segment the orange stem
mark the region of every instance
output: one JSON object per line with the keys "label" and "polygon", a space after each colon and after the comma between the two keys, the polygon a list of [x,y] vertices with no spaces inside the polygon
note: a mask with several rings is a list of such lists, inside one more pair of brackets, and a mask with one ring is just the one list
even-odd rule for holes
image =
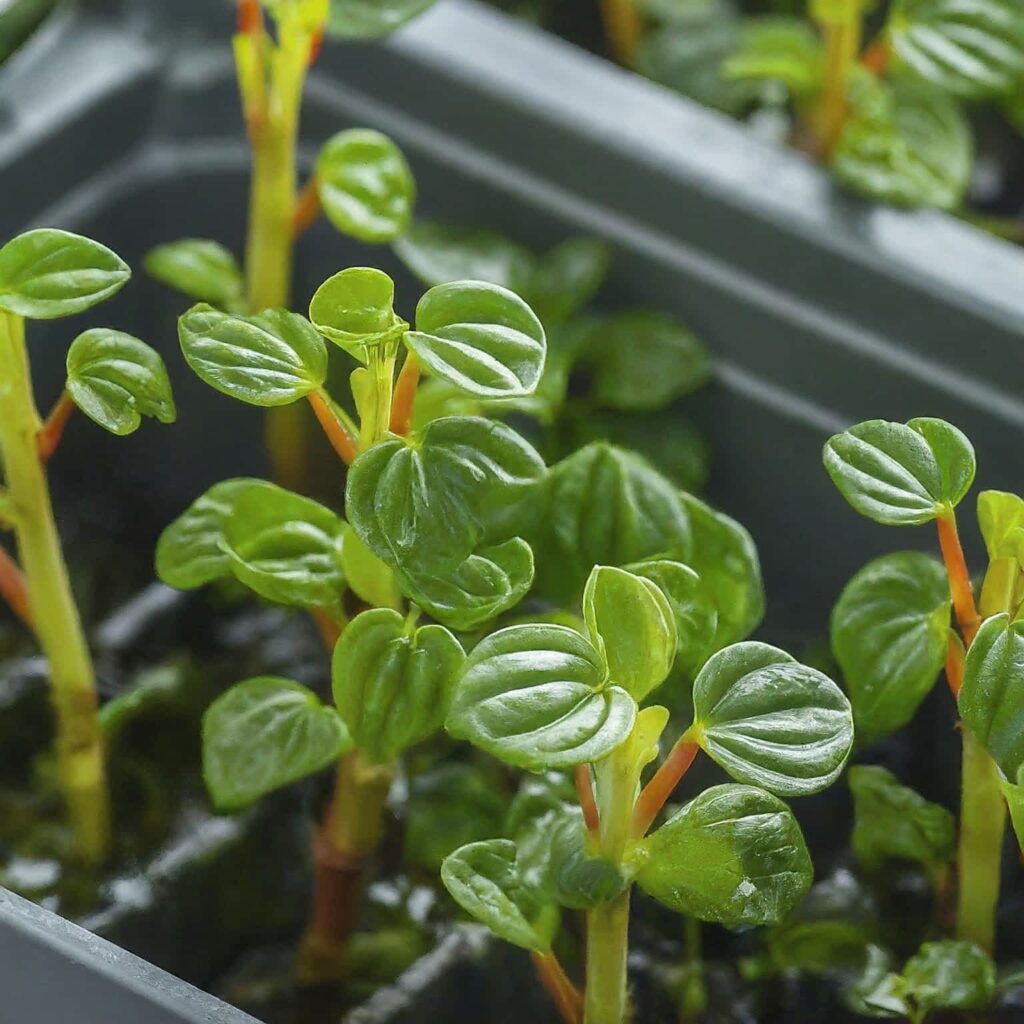
{"label": "orange stem", "polygon": [[325,610],[320,608],[310,608],[310,614],[317,626],[328,652],[333,650],[341,636],[343,630],[341,624]]}
{"label": "orange stem", "polygon": [[941,515],[936,520],[940,546],[948,577],[955,615],[962,634],[965,646],[969,647],[980,625],[980,617],[975,603],[972,585],[963,550],[958,535],[955,513],[951,510]]}
{"label": "orange stem", "polygon": [[581,1024],[583,1015],[583,996],[566,974],[558,958],[552,953],[543,954],[532,952],[531,957],[540,980],[551,997],[556,1006],[564,1024]]}
{"label": "orange stem", "polygon": [[962,685],[964,672],[965,652],[963,647],[956,635],[951,632],[948,639],[945,666],[948,684],[953,696],[957,698]]}
{"label": "orange stem", "polygon": [[321,211],[321,204],[316,176],[314,175],[307,182],[296,198],[292,222],[293,237],[298,237],[310,228],[319,218]]}
{"label": "orange stem", "polygon": [[861,58],[861,64],[877,76],[884,75],[888,69],[891,55],[888,44],[884,38],[878,38],[868,46]]}
{"label": "orange stem", "polygon": [[332,446],[346,465],[351,465],[358,453],[358,448],[355,440],[330,406],[319,393],[313,392],[307,395],[319,423]]}
{"label": "orange stem", "polygon": [[324,39],[324,29],[322,28],[313,33],[310,43],[309,54],[307,60],[307,67],[312,67],[319,57],[323,47]]}
{"label": "orange stem", "polygon": [[593,833],[597,833],[600,827],[599,814],[593,790],[589,764],[581,764],[576,767],[575,774],[575,781],[578,797],[583,813],[585,823],[588,830]]}
{"label": "orange stem", "polygon": [[700,749],[699,745],[688,740],[684,734],[640,794],[635,804],[632,831],[634,836],[639,838],[645,835],[656,817],[692,764]]}
{"label": "orange stem", "polygon": [[27,583],[25,576],[13,557],[0,545],[0,597],[7,603],[18,618],[30,629],[34,628]]}
{"label": "orange stem", "polygon": [[414,353],[409,351],[406,357],[396,383],[391,412],[390,430],[400,436],[407,435],[410,428],[420,376],[420,367]]}
{"label": "orange stem", "polygon": [[77,407],[69,394],[66,390],[57,401],[37,435],[37,450],[41,461],[45,463],[51,459],[61,442],[66,424]]}
{"label": "orange stem", "polygon": [[259,0],[239,0],[237,12],[237,31],[241,34],[257,35],[262,34],[264,27],[261,6]]}

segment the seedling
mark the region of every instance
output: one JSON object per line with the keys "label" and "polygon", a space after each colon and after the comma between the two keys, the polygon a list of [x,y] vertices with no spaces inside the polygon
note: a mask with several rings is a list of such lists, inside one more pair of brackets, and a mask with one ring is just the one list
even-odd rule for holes
{"label": "seedling", "polygon": [[[1021,836],[1021,770],[1024,765],[1024,670],[1024,636],[1019,615],[1024,591],[1024,501],[1012,494],[988,490],[978,495],[977,516],[989,559],[977,603],[959,537],[956,509],[969,490],[975,477],[975,454],[969,441],[959,430],[940,419],[914,419],[905,424],[876,420],[861,423],[832,438],[825,447],[824,464],[843,496],[861,514],[886,526],[936,524],[942,562],[920,552],[901,552],[877,558],[858,573],[844,589],[832,617],[832,646],[844,673],[860,741],[867,742],[907,725],[943,668],[960,715],[963,744],[961,809],[956,864],[958,887],[956,938],[989,955],[993,954],[1007,800]],[[876,813],[889,813],[888,839],[882,843],[877,825],[861,837],[871,851],[919,860],[941,875],[951,853],[951,825],[942,823],[941,814],[891,779],[862,780],[854,786],[858,801],[872,799]],[[897,806],[906,829],[901,839],[894,835],[892,809]]]}
{"label": "seedling", "polygon": [[[415,182],[402,152],[384,134],[367,129],[351,129],[337,133],[321,149],[309,181],[298,191],[297,143],[301,103],[307,72],[318,57],[325,35],[346,39],[382,37],[431,6],[430,0],[262,0],[238,0],[238,31],[234,38],[236,70],[252,157],[252,177],[244,272],[231,252],[214,240],[186,239],[160,246],[149,254],[144,265],[152,276],[192,297],[227,312],[256,314],[267,309],[286,309],[290,305],[294,242],[324,214],[338,232],[365,243],[380,244],[398,238],[409,222],[415,199]],[[301,406],[284,405],[271,408],[267,422],[267,448],[276,480],[292,487],[301,487],[308,479],[307,419]]]}
{"label": "seedling", "polygon": [[144,415],[168,424],[175,419],[175,407],[165,367],[159,355],[138,339],[113,329],[95,328],[78,335],[68,350],[66,387],[45,422],[36,407],[25,335],[26,321],[54,319],[80,313],[119,291],[131,277],[129,267],[109,249],[86,238],[55,229],[38,229],[20,235],[0,248],[0,459],[5,481],[0,490],[0,529],[12,530],[22,566],[0,546],[0,594],[36,637],[48,661],[57,728],[56,743],[57,776],[72,825],[77,855],[91,865],[105,859],[111,843],[111,816],[93,665],[71,588],[54,518],[47,478],[47,464],[59,446],[67,421],[77,407],[109,432],[122,436],[136,431]]}
{"label": "seedling", "polygon": [[[457,903],[503,939],[530,951],[545,984],[566,1022],[618,1024],[628,1019],[627,959],[630,894],[634,884],[681,915],[738,928],[781,921],[811,886],[812,868],[799,826],[781,798],[818,792],[839,777],[854,742],[850,702],[828,677],[774,647],[754,642],[731,643],[705,660],[692,686],[693,719],[645,786],[640,783],[645,768],[659,757],[659,744],[670,715],[664,706],[639,707],[666,680],[680,656],[699,659],[712,640],[705,624],[696,625],[692,612],[695,596],[706,592],[691,567],[658,559],[625,569],[599,565],[588,575],[582,601],[584,627],[536,624],[507,627],[482,640],[471,652],[459,676],[445,726],[451,735],[467,740],[510,765],[531,771],[572,770],[580,806],[554,801],[538,808],[510,837],[465,845],[446,859],[441,878]],[[586,987],[581,998],[552,950],[562,909],[586,910]],[[702,749],[736,781],[700,793],[649,835],[650,828]]]}

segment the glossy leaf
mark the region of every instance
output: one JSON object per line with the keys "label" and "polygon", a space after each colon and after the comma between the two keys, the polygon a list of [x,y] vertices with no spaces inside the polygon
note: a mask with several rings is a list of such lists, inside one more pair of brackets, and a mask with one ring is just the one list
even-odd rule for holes
{"label": "glossy leaf", "polygon": [[909,994],[917,1007],[925,1011],[940,1009],[953,1009],[968,1010],[984,1008],[990,1004],[995,995],[996,987],[995,968],[990,958],[972,942],[947,940],[926,943],[905,966],[903,974]]}
{"label": "glossy leaf", "polygon": [[213,802],[220,812],[238,811],[271,791],[328,767],[352,745],[344,724],[333,708],[325,707],[311,690],[284,678],[263,676],[237,684],[213,702],[203,717],[203,774]]}
{"label": "glossy leaf", "polygon": [[402,594],[394,571],[369,550],[353,530],[345,532],[342,549],[342,569],[348,586],[358,597],[372,607],[400,610],[402,606]]}
{"label": "glossy leaf", "polygon": [[182,350],[189,365],[203,381],[222,393],[252,405],[270,407],[290,404],[323,386],[327,371],[327,351],[321,335],[302,316],[283,310],[269,310],[254,316],[238,316],[222,312],[200,303],[179,318],[178,330]]}
{"label": "glossy leaf", "polygon": [[970,99],[1006,95],[1024,76],[1024,11],[1016,0],[971,0],[970,4],[955,0],[897,0],[889,15],[887,30],[888,44],[899,64],[946,92]]}
{"label": "glossy leaf", "polygon": [[584,589],[583,608],[589,638],[601,655],[612,679],[639,702],[666,679],[674,662],[677,640],[673,610],[665,596],[655,583],[641,576],[615,567],[595,566]]}
{"label": "glossy leaf", "polygon": [[958,703],[961,717],[974,736],[995,760],[1007,778],[1015,779],[1024,762],[1024,621],[1011,623],[1006,613],[988,618],[980,628],[967,652]]}
{"label": "glossy leaf", "polygon": [[430,736],[443,726],[452,690],[466,657],[459,642],[441,625],[428,625],[417,628],[391,609],[373,609],[360,614],[348,624],[334,651],[332,669],[334,700],[357,746],[372,762],[389,763],[405,750]]}
{"label": "glossy leaf", "polygon": [[854,852],[859,862],[868,870],[879,870],[891,859],[916,861],[933,868],[945,865],[954,855],[956,838],[954,817],[944,807],[926,800],[913,790],[901,784],[891,772],[881,766],[855,765],[849,771],[849,783],[854,799],[854,828],[852,842]]}
{"label": "glossy leaf", "polygon": [[618,866],[610,860],[594,855],[588,850],[587,835],[581,811],[574,810],[537,823],[544,834],[540,840],[548,846],[545,885],[561,906],[569,909],[584,910],[609,902],[622,893],[629,883]]}
{"label": "glossy leaf", "polygon": [[847,1005],[857,1013],[873,1017],[908,1017],[911,1009],[907,999],[906,984],[903,978],[893,971],[892,956],[877,945],[870,945],[867,950],[867,955],[863,970],[859,976],[843,995]]}
{"label": "glossy leaf", "polygon": [[819,671],[800,664],[782,650],[754,641],[731,645],[713,656],[699,673],[693,688],[694,723],[690,730],[694,740],[737,781],[762,787],[781,796],[799,796],[821,791],[837,779],[845,764],[853,745],[853,720],[849,702],[833,681]]}
{"label": "glossy leaf", "polygon": [[398,238],[409,225],[415,200],[415,183],[410,169],[400,149],[385,134],[369,129],[359,128],[338,132],[321,148],[315,170],[318,193],[324,212],[337,231],[367,243],[386,243]]}
{"label": "glossy leaf", "polygon": [[29,231],[15,237],[0,248],[0,308],[30,319],[45,320],[68,316],[88,309],[119,291],[127,282],[131,273],[129,267],[111,250],[88,238],[57,229],[44,228]]}
{"label": "glossy leaf", "polygon": [[1024,500],[1012,493],[989,490],[979,493],[977,509],[978,524],[984,540],[990,562],[1005,558],[1013,558],[1024,567]]}
{"label": "glossy leaf", "polygon": [[156,572],[162,582],[181,591],[195,589],[231,573],[231,563],[223,542],[225,525],[234,508],[237,497],[255,486],[272,486],[252,478],[236,478],[216,483],[161,533],[156,550]]}
{"label": "glossy leaf", "polygon": [[435,286],[421,298],[416,310],[416,330],[408,333],[404,340],[428,371],[473,395],[486,398],[503,398],[530,395],[537,387],[543,368],[546,350],[545,332],[536,316],[525,302],[508,289],[478,281],[462,281]]}
{"label": "glossy leaf", "polygon": [[769,15],[744,19],[737,49],[726,57],[722,65],[722,75],[728,80],[752,80],[781,83],[792,98],[803,98],[812,95],[820,88],[824,66],[821,39],[806,20],[780,15]]}
{"label": "glossy leaf", "polygon": [[841,493],[857,512],[884,525],[919,525],[934,520],[945,507],[957,505],[969,489],[974,477],[975,461],[973,448],[968,440],[958,429],[941,420],[920,418],[903,424],[879,420],[866,421],[832,437],[825,446],[823,458],[826,469]]}
{"label": "glossy leaf", "polygon": [[239,312],[244,306],[244,281],[242,272],[233,254],[221,244],[207,239],[187,238],[159,246],[149,251],[144,260],[144,268],[149,275],[164,284],[193,298],[229,312]]}
{"label": "glossy leaf", "polygon": [[464,846],[446,858],[441,868],[442,882],[455,900],[463,909],[505,941],[535,952],[546,953],[550,948],[553,919],[546,914],[536,895],[523,884],[516,863],[516,844],[510,840],[493,839]]}
{"label": "glossy leaf", "polygon": [[388,275],[376,269],[357,267],[344,270],[331,277],[318,288],[311,301],[309,311],[310,318],[317,331],[357,358],[366,362],[366,348],[381,346],[397,340],[408,325],[394,314],[394,283]]}
{"label": "glossy leaf", "polygon": [[603,240],[582,236],[565,239],[537,258],[529,289],[524,293],[545,323],[559,323],[565,321],[593,299],[607,275],[612,259],[612,248]]}
{"label": "glossy leaf", "polygon": [[945,661],[950,621],[950,590],[944,567],[936,559],[919,552],[901,552],[879,557],[860,570],[844,588],[831,617],[831,646],[843,673],[852,704],[858,740],[863,745],[908,723],[937,679]]}
{"label": "glossy leaf", "polygon": [[152,417],[165,424],[175,422],[176,412],[171,386],[163,360],[155,350],[131,335],[105,328],[96,328],[79,335],[69,348],[67,359],[67,390],[78,407],[97,424],[116,435],[122,436],[133,433],[140,425],[142,416]]}
{"label": "glossy leaf", "polygon": [[366,545],[385,562],[419,573],[431,571],[439,574],[460,566],[488,536],[489,528],[544,471],[543,463],[530,445],[506,425],[474,417],[448,417],[431,422],[412,446],[400,440],[385,441],[360,454],[348,472],[346,507],[350,522]]}
{"label": "glossy leaf", "polygon": [[533,625],[504,628],[481,641],[470,655],[454,696],[445,728],[454,738],[467,740],[512,765],[533,770],[569,767],[604,757],[628,736],[636,715],[636,704],[626,691],[608,681],[600,655],[583,636],[563,626]]}
{"label": "glossy leaf", "polygon": [[364,39],[383,38],[429,9],[436,0],[331,0],[328,32],[333,36],[344,39]]}
{"label": "glossy leaf", "polygon": [[1011,821],[1020,849],[1024,854],[1024,769],[1019,769],[1015,781],[1001,780],[1001,785],[1004,797],[1006,801]]}
{"label": "glossy leaf", "polygon": [[810,888],[814,871],[800,828],[786,804],[760,789],[737,785],[713,786],[681,809],[643,843],[646,858],[635,879],[645,892],[679,913],[732,927],[778,923],[797,905]]}

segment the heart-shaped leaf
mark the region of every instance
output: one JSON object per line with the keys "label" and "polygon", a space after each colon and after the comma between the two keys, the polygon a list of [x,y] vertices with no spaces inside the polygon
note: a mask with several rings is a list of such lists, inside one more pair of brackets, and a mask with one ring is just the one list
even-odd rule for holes
{"label": "heart-shaped leaf", "polygon": [[405,342],[429,371],[470,394],[486,398],[505,398],[530,395],[536,388],[544,366],[546,343],[543,327],[529,306],[514,293],[499,286],[479,281],[461,281],[435,286],[421,298],[416,310],[416,329],[405,336]]}
{"label": "heart-shaped leaf", "polygon": [[954,817],[942,806],[926,800],[913,790],[899,783],[893,774],[883,767],[870,765],[855,765],[849,771],[849,784],[854,800],[854,827],[852,846],[858,861],[869,870],[879,870],[891,859],[917,861],[931,868],[939,868],[948,863],[954,855],[956,838]]}
{"label": "heart-shaped leaf", "polygon": [[1000,614],[987,619],[982,625],[968,650],[964,666],[963,680],[958,699],[960,715],[972,734],[994,759],[1007,778],[1015,779],[1024,762],[1024,621],[1010,622],[1008,614]]}
{"label": "heart-shaped leaf", "polygon": [[643,843],[645,859],[635,879],[644,891],[677,912],[732,927],[778,923],[799,903],[811,886],[813,868],[799,825],[784,802],[758,788],[738,785],[721,785],[708,789],[673,816]]}
{"label": "heart-shaped leaf", "polygon": [[563,323],[594,297],[607,275],[612,259],[612,249],[604,240],[580,236],[566,239],[557,244],[537,259],[529,289],[520,293],[527,297],[545,324]]}
{"label": "heart-shaped leaf", "polygon": [[1012,493],[990,490],[979,493],[977,509],[978,524],[984,540],[990,561],[1011,557],[1024,567],[1024,500]]}
{"label": "heart-shaped leaf", "polygon": [[464,846],[446,858],[441,867],[442,882],[458,904],[468,913],[505,941],[538,953],[548,953],[557,917],[522,880],[516,861],[516,843],[505,839],[493,839]]}
{"label": "heart-shaped leaf", "polygon": [[900,64],[944,91],[969,99],[1006,95],[1024,76],[1024,11],[1016,0],[971,0],[970,4],[957,0],[896,0],[889,14],[887,29],[888,44]]}
{"label": "heart-shaped leaf", "polygon": [[164,284],[200,301],[230,312],[240,312],[244,306],[244,281],[242,273],[232,253],[221,244],[211,240],[188,238],[159,246],[149,251],[144,260],[144,268],[149,275]]}
{"label": "heart-shaped leaf", "polygon": [[331,0],[328,32],[333,36],[344,39],[370,39],[384,37],[430,8],[436,0]]}
{"label": "heart-shaped leaf", "polygon": [[45,228],[28,231],[15,237],[0,249],[0,308],[30,319],[45,320],[68,316],[88,309],[119,291],[128,282],[131,270],[114,252],[93,240],[61,230]]}
{"label": "heart-shaped leaf", "polygon": [[603,757],[629,736],[637,712],[635,703],[627,692],[609,681],[600,655],[583,636],[563,626],[534,625],[505,628],[484,639],[471,653],[456,689],[445,727],[454,738],[468,740],[510,764],[533,770],[569,767]]}
{"label": "heart-shaped leaf", "polygon": [[884,525],[917,525],[932,521],[946,509],[957,505],[970,488],[975,472],[974,450],[967,438],[956,428],[942,420],[919,418],[904,424],[879,420],[866,421],[832,437],[825,445],[823,456],[825,467],[840,492],[857,512]]}
{"label": "heart-shaped leaf", "polygon": [[545,467],[534,449],[507,425],[475,417],[448,417],[431,422],[412,446],[400,440],[385,441],[360,454],[348,472],[346,507],[350,523],[369,548],[389,565],[408,568],[418,574],[430,571],[441,575],[460,566],[491,533],[498,532],[496,522],[523,496],[526,487],[542,475]]}
{"label": "heart-shaped leaf", "polygon": [[996,972],[992,960],[974,942],[946,940],[937,942],[925,943],[904,968],[903,975],[908,994],[918,1009],[925,1012],[941,1009],[975,1010],[989,1006],[996,993]]}
{"label": "heart-shaped leaf", "polygon": [[863,745],[908,723],[934,684],[944,664],[950,623],[950,592],[946,573],[940,562],[920,552],[900,552],[879,557],[860,570],[844,588],[831,617],[831,647],[843,672],[852,705],[858,740]]}
{"label": "heart-shaped leaf", "polygon": [[583,609],[589,637],[603,658],[611,678],[637,701],[641,701],[667,678],[674,661],[677,643],[674,614],[668,600],[656,584],[643,577],[615,567],[595,566],[584,589]]}
{"label": "heart-shaped leaf", "polygon": [[242,809],[265,794],[326,768],[352,746],[343,721],[333,708],[323,706],[313,692],[290,680],[269,676],[253,678],[238,684],[213,701],[203,717],[203,773],[212,800],[221,813]]}
{"label": "heart-shaped leaf", "polygon": [[96,328],[79,335],[69,348],[67,359],[67,390],[78,407],[95,422],[115,435],[124,436],[132,433],[140,426],[142,416],[150,416],[164,423],[174,423],[176,412],[171,386],[163,360],[155,350],[131,335],[105,328]]}
{"label": "heart-shaped leaf", "polygon": [[762,787],[781,796],[799,796],[821,791],[837,779],[843,768],[853,745],[853,723],[850,703],[835,683],[821,672],[801,664],[778,648],[753,641],[733,645],[715,654],[699,673],[693,688],[694,723],[690,730],[694,740],[737,781]]}
{"label": "heart-shaped leaf", "polygon": [[389,242],[400,236],[409,224],[415,200],[415,183],[410,169],[401,151],[386,135],[370,129],[360,128],[338,132],[324,145],[318,156],[315,172],[318,192],[324,212],[336,229],[360,241],[373,244]]}
{"label": "heart-shaped leaf", "polygon": [[358,614],[347,626],[334,651],[332,669],[334,700],[358,748],[373,762],[388,763],[410,747],[434,734],[443,725],[453,687],[466,657],[458,641],[441,625],[429,625],[417,628],[395,610],[375,609]]}
{"label": "heart-shaped leaf", "polygon": [[195,589],[231,574],[231,563],[223,542],[225,524],[232,512],[238,496],[256,486],[272,486],[254,478],[237,478],[216,483],[162,532],[157,545],[155,562],[157,575],[165,584],[180,590]]}
{"label": "heart-shaped leaf", "polygon": [[368,348],[375,348],[397,340],[408,325],[393,313],[394,283],[388,275],[376,269],[357,267],[344,270],[331,277],[318,288],[311,301],[309,309],[310,319],[318,331],[362,362],[366,362]]}
{"label": "heart-shaped leaf", "polygon": [[585,910],[610,902],[622,893],[629,883],[618,865],[609,859],[594,855],[588,847],[587,833],[581,813],[578,808],[570,812],[551,816],[536,824],[545,833],[538,838],[538,845],[547,845],[544,873],[544,889],[550,892],[562,907],[578,910]]}
{"label": "heart-shaped leaf", "polygon": [[289,404],[323,387],[327,372],[327,351],[323,339],[310,323],[299,315],[283,310],[269,310],[254,316],[240,316],[222,312],[200,303],[180,317],[178,327],[180,344],[187,362],[202,380],[220,392],[252,405],[270,407]]}
{"label": "heart-shaped leaf", "polygon": [[353,530],[347,530],[344,536],[342,551],[342,567],[347,585],[359,598],[374,608],[391,608],[397,610],[402,609],[402,594],[394,571],[369,550]]}
{"label": "heart-shaped leaf", "polygon": [[310,608],[333,609],[339,605],[344,587],[341,554],[346,525],[335,513],[316,502],[266,482],[257,482],[235,494],[233,507],[223,524],[222,547],[228,557],[231,570],[239,581],[266,599],[280,604]]}

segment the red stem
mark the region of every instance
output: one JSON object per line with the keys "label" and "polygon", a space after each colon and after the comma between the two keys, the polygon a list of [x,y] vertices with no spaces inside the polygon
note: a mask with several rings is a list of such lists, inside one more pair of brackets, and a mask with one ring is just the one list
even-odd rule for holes
{"label": "red stem", "polygon": [[23,623],[31,629],[34,627],[26,578],[16,562],[6,549],[0,546],[0,596]]}
{"label": "red stem", "polygon": [[307,395],[319,423],[332,446],[346,465],[351,465],[358,453],[356,442],[343,423],[320,394],[313,392]]}
{"label": "red stem", "polygon": [[581,1024],[583,1015],[583,1000],[582,995],[566,974],[560,962],[553,953],[542,954],[532,951],[531,957],[540,980],[555,1004],[564,1024]]}
{"label": "red stem", "polygon": [[861,58],[862,65],[878,76],[884,75],[888,69],[891,56],[891,52],[885,38],[880,38],[873,41],[864,52]]}
{"label": "red stem", "polygon": [[415,399],[420,377],[420,367],[414,353],[409,350],[397,379],[392,405],[390,427],[391,431],[400,436],[408,435],[415,404]]}
{"label": "red stem", "polygon": [[948,577],[955,615],[962,634],[965,646],[969,647],[980,625],[980,618],[975,602],[972,585],[963,550],[958,535],[955,514],[951,508],[947,513],[939,516],[936,521],[940,546]]}
{"label": "red stem", "polygon": [[307,67],[312,67],[319,57],[323,47],[324,39],[324,29],[322,28],[314,32],[311,38],[308,58],[307,59]]}
{"label": "red stem", "polygon": [[41,461],[45,463],[50,460],[56,451],[62,439],[66,425],[76,408],[75,404],[69,393],[65,391],[57,401],[37,435],[37,450]]}
{"label": "red stem", "polygon": [[589,831],[596,834],[600,828],[599,814],[593,790],[589,765],[585,763],[576,767],[575,774],[575,781],[579,802],[581,806],[586,826]]}
{"label": "red stem", "polygon": [[262,34],[264,27],[261,6],[259,0],[239,0],[237,12],[237,31],[241,34],[257,35]]}
{"label": "red stem", "polygon": [[634,836],[639,838],[645,835],[656,817],[692,764],[700,748],[698,744],[689,741],[684,734],[640,794],[635,805],[632,831]]}

